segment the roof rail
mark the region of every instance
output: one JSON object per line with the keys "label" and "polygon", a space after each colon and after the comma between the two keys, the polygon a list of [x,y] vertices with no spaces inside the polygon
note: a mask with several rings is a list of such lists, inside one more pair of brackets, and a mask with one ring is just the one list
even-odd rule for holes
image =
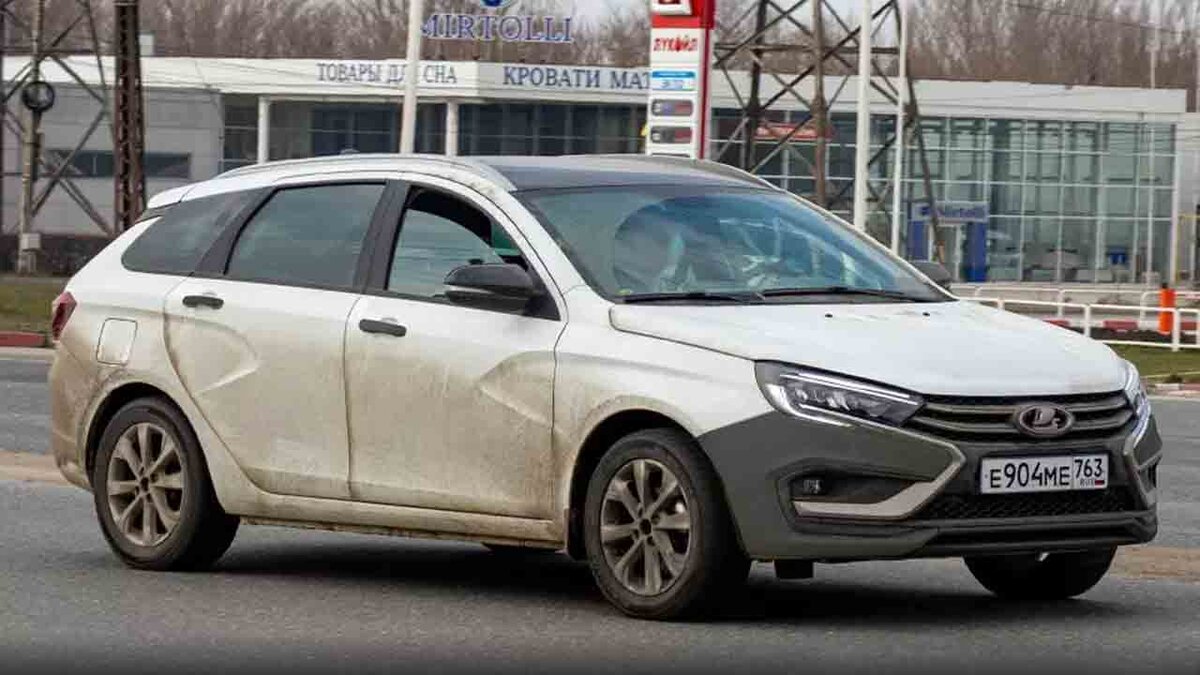
{"label": "roof rail", "polygon": [[392,165],[384,168],[402,168],[394,166],[398,162],[409,161],[465,169],[513,190],[511,182],[497,170],[483,163],[466,158],[451,157],[433,154],[368,153],[357,154],[349,154],[276,161],[242,167],[221,173],[216,178],[222,179],[249,176],[261,173],[278,172],[281,168],[310,169],[343,165],[364,164]]}

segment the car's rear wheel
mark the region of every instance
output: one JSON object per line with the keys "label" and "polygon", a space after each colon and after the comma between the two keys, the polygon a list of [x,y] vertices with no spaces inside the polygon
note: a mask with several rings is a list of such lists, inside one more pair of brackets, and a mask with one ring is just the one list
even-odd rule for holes
{"label": "car's rear wheel", "polygon": [[198,442],[187,420],[169,403],[159,398],[142,398],[123,406],[108,423],[100,440],[92,476],[94,503],[104,536],[119,558],[132,567],[157,570],[198,569],[212,564],[228,549],[237,531],[239,520],[225,513],[217,501]]}
{"label": "car's rear wheel", "polygon": [[1041,554],[1002,555],[967,557],[964,562],[976,579],[987,589],[1000,597],[1029,600],[1059,600],[1081,595],[1095,586],[1109,570],[1115,554],[1115,547],[1084,551]]}
{"label": "car's rear wheel", "polygon": [[633,433],[617,441],[602,458],[591,477],[585,504],[584,539],[590,566],[601,592],[616,606],[630,616],[652,619],[692,618],[714,608],[730,587],[745,580],[750,564],[740,549],[716,474],[688,435],[673,429],[652,429]]}

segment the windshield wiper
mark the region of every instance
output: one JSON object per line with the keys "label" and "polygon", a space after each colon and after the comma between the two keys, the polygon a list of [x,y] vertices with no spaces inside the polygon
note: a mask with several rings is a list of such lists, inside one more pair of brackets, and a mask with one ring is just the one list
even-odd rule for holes
{"label": "windshield wiper", "polygon": [[663,292],[634,294],[622,296],[621,300],[627,304],[679,301],[709,301],[747,303],[761,300],[763,296],[754,292],[739,293],[732,292],[689,291],[691,292]]}
{"label": "windshield wiper", "polygon": [[788,296],[833,295],[860,295],[915,302],[938,302],[938,299],[913,295],[898,291],[841,286],[829,286],[825,287],[779,288],[759,291],[760,295],[766,298]]}

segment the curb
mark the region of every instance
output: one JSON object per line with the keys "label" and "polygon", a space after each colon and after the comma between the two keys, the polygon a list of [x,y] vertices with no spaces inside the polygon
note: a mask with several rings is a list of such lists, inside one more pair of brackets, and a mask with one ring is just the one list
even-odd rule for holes
{"label": "curb", "polygon": [[[1147,319],[1143,320],[1131,319],[1101,319],[1092,321],[1092,329],[1110,330],[1116,332],[1151,331],[1158,332],[1159,324],[1157,319]],[[1043,322],[1061,327],[1082,330],[1085,322],[1080,318],[1040,317]],[[1180,330],[1182,334],[1195,333],[1198,328],[1198,322],[1193,320],[1187,320],[1180,323]]]}
{"label": "curb", "polygon": [[40,333],[21,332],[9,331],[0,331],[0,348],[8,347],[21,348],[40,348],[46,346],[46,339],[44,335]]}
{"label": "curb", "polygon": [[51,348],[39,347],[35,348],[29,347],[4,347],[0,346],[0,360],[8,360],[39,361],[49,363],[54,360],[55,351]]}
{"label": "curb", "polygon": [[1150,396],[1162,396],[1176,398],[1196,398],[1200,399],[1200,383],[1184,383],[1180,384],[1156,384],[1146,387]]}

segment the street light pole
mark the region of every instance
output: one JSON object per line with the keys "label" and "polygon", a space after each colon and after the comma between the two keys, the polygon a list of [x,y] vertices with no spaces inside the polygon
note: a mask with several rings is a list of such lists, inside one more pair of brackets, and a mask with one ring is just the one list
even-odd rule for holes
{"label": "street light pole", "polygon": [[409,154],[415,150],[418,87],[419,81],[421,49],[423,36],[422,34],[425,0],[409,0],[409,9],[406,58],[404,81],[405,85],[402,114],[400,153]]}
{"label": "street light pole", "polygon": [[902,222],[905,216],[903,199],[905,159],[905,128],[907,97],[908,26],[907,4],[906,0],[896,0],[895,10],[899,19],[898,94],[896,125],[893,196],[891,232],[891,251],[899,255]]}
{"label": "street light pole", "polygon": [[[1154,211],[1157,191],[1155,121],[1151,113],[1147,113],[1145,117],[1148,127],[1148,139],[1149,145],[1147,175],[1148,192],[1147,201],[1147,229],[1144,279],[1148,280],[1154,269],[1154,246],[1155,234]],[[1152,42],[1150,57],[1150,89],[1154,91],[1157,87],[1157,64],[1161,42],[1161,23],[1163,15],[1163,0],[1158,0],[1154,6]]]}
{"label": "street light pole", "polygon": [[870,82],[872,57],[871,50],[873,19],[872,0],[861,0],[862,6],[858,44],[859,50],[858,68],[856,150],[853,222],[855,229],[865,232],[868,216],[868,211],[870,148],[871,131],[870,126]]}
{"label": "street light pole", "polygon": [[[1196,217],[1196,206],[1200,206],[1200,142],[1194,146],[1194,155],[1192,185],[1193,206],[1190,210],[1192,218],[1189,258],[1189,276],[1194,284],[1196,280],[1197,264],[1197,251],[1200,247],[1200,221]],[[1195,55],[1195,76],[1196,80],[1195,101],[1195,110],[1200,112],[1200,2],[1194,2],[1193,7],[1193,21],[1192,26]],[[1183,145],[1180,140],[1180,135],[1177,131],[1176,135],[1177,153],[1182,149]]]}
{"label": "street light pole", "polygon": [[[18,213],[18,249],[17,274],[36,274],[41,239],[33,231],[33,222],[36,211],[35,194],[40,158],[40,151],[42,110],[30,107],[22,147],[22,171]],[[41,64],[43,59],[42,40],[45,10],[45,0],[36,0],[31,29],[31,53],[29,83],[41,81]]]}

